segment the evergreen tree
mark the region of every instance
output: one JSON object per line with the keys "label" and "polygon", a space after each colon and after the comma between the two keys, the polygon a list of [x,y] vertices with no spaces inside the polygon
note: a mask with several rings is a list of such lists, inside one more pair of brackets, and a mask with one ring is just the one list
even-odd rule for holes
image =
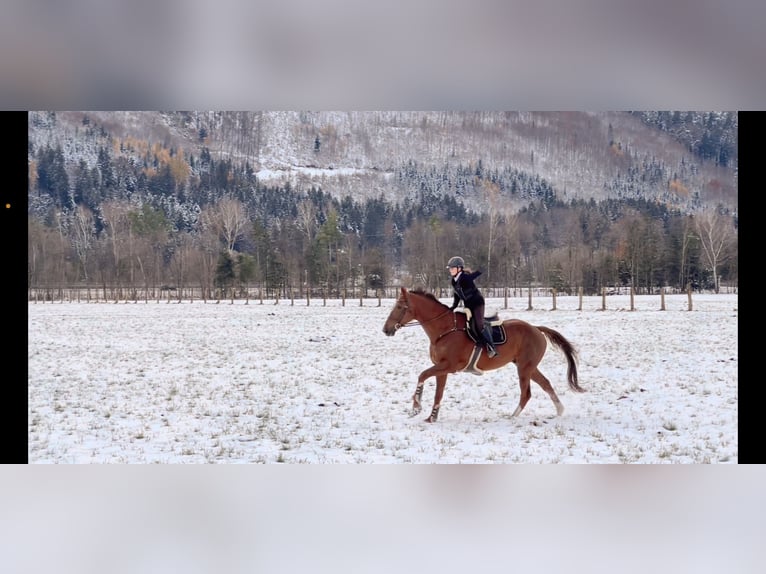
{"label": "evergreen tree", "polygon": [[103,147],[99,147],[97,164],[100,174],[101,179],[102,195],[104,197],[109,197],[109,190],[113,189],[115,185],[115,179],[111,157],[107,149]]}
{"label": "evergreen tree", "polygon": [[226,297],[227,289],[231,287],[236,277],[235,270],[235,264],[234,260],[229,252],[224,250],[219,255],[215,275],[215,285],[222,290],[222,297]]}
{"label": "evergreen tree", "polygon": [[70,196],[69,179],[65,166],[63,151],[60,145],[53,149],[49,147],[41,148],[38,154],[37,179],[38,193],[49,195],[58,207],[66,209],[70,209],[74,207],[73,197]]}

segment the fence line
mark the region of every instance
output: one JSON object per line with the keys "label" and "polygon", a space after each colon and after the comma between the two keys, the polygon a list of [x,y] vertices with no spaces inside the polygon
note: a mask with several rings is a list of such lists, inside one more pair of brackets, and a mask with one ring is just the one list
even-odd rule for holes
{"label": "fence line", "polygon": [[[394,300],[399,296],[399,286],[372,290],[349,298],[346,293],[331,297],[318,290],[291,291],[287,296],[255,288],[224,293],[220,291],[209,293],[199,288],[177,289],[139,289],[29,288],[28,299],[30,304],[61,303],[192,303],[196,302],[207,303],[273,304],[301,305],[308,306],[315,305],[326,306],[329,300],[342,305],[381,306],[384,300]],[[636,295],[631,288],[620,291],[604,288],[600,295],[584,295],[582,289],[575,295],[558,293],[555,289],[529,288],[525,290],[506,288],[488,288],[483,290],[488,308],[497,306],[498,300],[502,301],[502,309],[518,311],[523,307],[527,310],[558,310],[560,300],[568,301],[567,310],[573,310],[573,300],[576,304],[575,310],[585,310],[584,299],[589,300],[588,308],[598,310],[616,309],[624,310],[625,295],[629,298],[629,310],[636,310],[636,297],[643,301],[656,300],[658,310],[666,310],[665,296],[686,294],[686,311],[694,310],[693,293],[691,289],[685,291],[660,289],[658,293]],[[452,298],[452,289],[440,289],[436,296],[445,301]],[[735,290],[723,290],[721,294],[737,294]]]}

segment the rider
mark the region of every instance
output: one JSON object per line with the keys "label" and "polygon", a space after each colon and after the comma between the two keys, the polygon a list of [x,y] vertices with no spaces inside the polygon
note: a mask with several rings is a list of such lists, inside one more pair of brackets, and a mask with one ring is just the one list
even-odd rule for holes
{"label": "rider", "polygon": [[471,317],[476,331],[483,340],[488,357],[492,358],[497,355],[492,339],[489,325],[484,324],[485,299],[473,281],[483,272],[466,270],[464,266],[464,261],[462,257],[453,257],[448,261],[447,268],[451,276],[451,282],[454,292],[454,300],[450,310],[454,311],[461,300],[471,312]]}

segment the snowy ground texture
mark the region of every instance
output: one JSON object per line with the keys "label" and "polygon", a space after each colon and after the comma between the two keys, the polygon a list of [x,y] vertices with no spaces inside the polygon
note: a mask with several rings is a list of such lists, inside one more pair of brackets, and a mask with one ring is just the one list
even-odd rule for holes
{"label": "snowy ground texture", "polygon": [[435,380],[426,381],[421,415],[409,416],[418,373],[429,366],[428,339],[420,326],[402,329],[393,337],[385,337],[381,327],[394,305],[394,299],[356,301],[263,301],[96,303],[28,303],[28,454],[30,463],[321,463],[738,463],[738,300],[735,294],[695,294],[690,312],[686,295],[666,295],[664,312],[658,296],[635,296],[633,311],[628,296],[607,296],[604,311],[601,297],[584,298],[581,311],[578,297],[558,297],[555,311],[551,299],[535,299],[529,311],[526,298],[488,300],[487,309],[561,331],[580,351],[579,380],[586,393],[573,393],[566,384],[566,360],[551,346],[539,368],[549,378],[566,408],[559,418],[548,396],[533,382],[531,400],[519,417],[510,418],[520,397],[514,365],[482,375],[458,374],[449,376],[437,423],[424,422],[432,406]]}

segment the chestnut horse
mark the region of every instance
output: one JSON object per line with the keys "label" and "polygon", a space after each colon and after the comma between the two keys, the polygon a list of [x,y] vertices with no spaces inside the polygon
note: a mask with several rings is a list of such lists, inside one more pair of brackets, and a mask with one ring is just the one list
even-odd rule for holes
{"label": "chestnut horse", "polygon": [[[402,327],[413,321],[422,326],[430,340],[430,358],[434,365],[420,373],[413,399],[412,417],[422,411],[421,400],[425,381],[432,376],[437,380],[433,408],[426,422],[436,422],[448,375],[466,369],[474,351],[475,344],[468,334],[466,313],[452,311],[432,294],[417,289],[410,291],[403,287],[395,305],[384,324],[383,331],[387,336],[392,336]],[[549,380],[539,371],[538,366],[544,355],[549,341],[565,355],[568,363],[567,377],[570,389],[579,392],[586,392],[578,385],[576,349],[563,335],[551,328],[532,325],[520,319],[507,319],[499,327],[505,339],[495,343],[497,355],[490,360],[483,351],[475,365],[474,374],[482,374],[486,370],[494,370],[511,363],[516,363],[520,387],[520,400],[511,417],[519,415],[531,397],[530,379],[539,384],[552,400],[560,417],[564,408]],[[491,318],[485,318],[486,324]]]}

